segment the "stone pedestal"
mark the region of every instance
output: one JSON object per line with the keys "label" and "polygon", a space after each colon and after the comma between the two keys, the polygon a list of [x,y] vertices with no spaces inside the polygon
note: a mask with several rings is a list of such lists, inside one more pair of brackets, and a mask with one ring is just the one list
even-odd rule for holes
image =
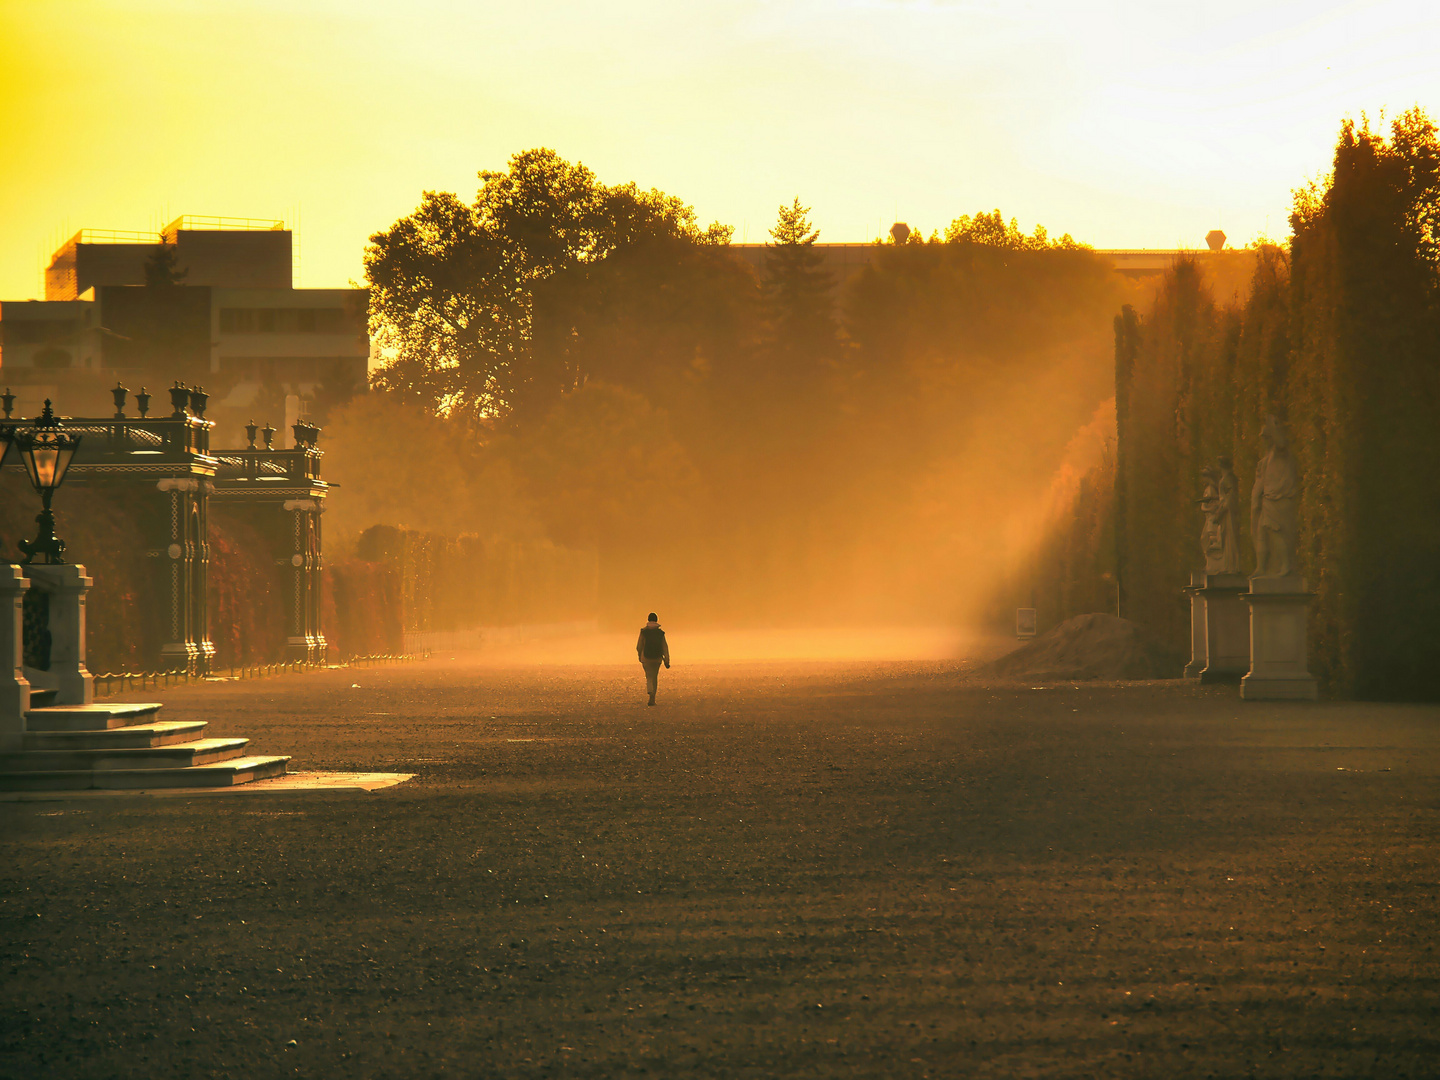
{"label": "stone pedestal", "polygon": [[1192,571],[1189,585],[1182,590],[1190,599],[1191,649],[1191,657],[1182,674],[1186,679],[1198,679],[1207,664],[1207,646],[1205,630],[1205,615],[1204,602],[1200,595],[1204,585],[1205,575],[1203,571]]}
{"label": "stone pedestal", "polygon": [[0,750],[19,749],[25,726],[24,712],[29,708],[31,686],[23,674],[22,654],[22,602],[29,583],[18,565],[0,563]]}
{"label": "stone pedestal", "polygon": [[1241,574],[1206,574],[1199,595],[1204,613],[1207,664],[1198,676],[1202,684],[1240,682],[1251,667],[1250,618],[1244,598],[1249,583]]}
{"label": "stone pedestal", "polygon": [[1250,610],[1250,670],[1241,683],[1241,698],[1248,700],[1314,700],[1318,695],[1317,683],[1308,671],[1307,648],[1307,613],[1311,596],[1302,577],[1259,577],[1251,579],[1249,591],[1242,595]]}
{"label": "stone pedestal", "polygon": [[85,665],[86,595],[94,581],[85,575],[84,566],[31,564],[21,567],[31,589],[48,595],[48,626],[50,638],[49,654],[43,668],[26,666],[23,673],[33,687],[57,690],[55,704],[65,705],[93,704],[93,680]]}

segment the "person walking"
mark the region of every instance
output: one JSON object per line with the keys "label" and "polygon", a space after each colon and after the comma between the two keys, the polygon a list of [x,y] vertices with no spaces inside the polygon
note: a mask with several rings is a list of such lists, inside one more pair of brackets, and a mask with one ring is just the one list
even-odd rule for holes
{"label": "person walking", "polygon": [[637,642],[637,656],[645,671],[649,698],[648,705],[654,706],[657,690],[658,672],[662,662],[667,670],[670,666],[670,656],[664,631],[660,628],[656,613],[649,613],[647,624],[641,628]]}

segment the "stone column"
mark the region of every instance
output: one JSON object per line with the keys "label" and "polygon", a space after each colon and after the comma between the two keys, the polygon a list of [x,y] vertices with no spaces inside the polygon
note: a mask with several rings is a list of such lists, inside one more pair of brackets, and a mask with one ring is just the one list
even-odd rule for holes
{"label": "stone column", "polygon": [[29,708],[31,687],[23,672],[22,601],[29,584],[20,567],[13,564],[0,564],[0,749],[18,749],[25,729],[25,711]]}
{"label": "stone column", "polygon": [[1191,659],[1184,669],[1183,677],[1187,679],[1198,679],[1207,664],[1207,646],[1205,628],[1205,614],[1204,601],[1200,594],[1204,586],[1205,575],[1203,571],[1192,571],[1190,584],[1182,590],[1190,599],[1191,643]]}
{"label": "stone column", "polygon": [[1207,665],[1198,675],[1202,684],[1239,682],[1251,668],[1250,618],[1243,598],[1247,588],[1247,580],[1241,574],[1206,574],[1200,596],[1204,611]]}
{"label": "stone column", "polygon": [[51,638],[48,670],[40,673],[30,669],[25,672],[33,684],[58,690],[55,703],[62,705],[87,705],[93,703],[93,680],[85,665],[86,595],[93,584],[82,566],[30,564],[22,567],[31,587],[49,594],[49,627]]}
{"label": "stone column", "polygon": [[316,505],[310,516],[310,535],[311,616],[309,631],[312,644],[312,662],[324,665],[328,659],[328,643],[323,633],[323,598],[324,578],[323,571],[322,516],[326,506],[321,500],[313,500]]}
{"label": "stone column", "polygon": [[1297,576],[1253,578],[1243,598],[1249,606],[1250,636],[1250,670],[1241,683],[1241,698],[1248,700],[1315,700],[1318,695],[1317,682],[1308,672],[1307,641],[1308,604],[1311,598],[1304,580]]}
{"label": "stone column", "polygon": [[286,640],[285,658],[290,661],[310,662],[314,657],[315,645],[310,624],[311,598],[310,515],[317,506],[313,499],[293,499],[283,502],[282,511],[293,514],[291,553],[289,560],[291,565],[289,597],[289,630]]}
{"label": "stone column", "polygon": [[211,548],[208,539],[208,498],[214,487],[210,480],[200,480],[193,498],[197,534],[189,539],[192,549],[191,582],[191,638],[196,646],[197,670],[204,675],[214,672],[217,649],[209,635],[208,586]]}
{"label": "stone column", "polygon": [[188,495],[198,490],[198,480],[188,477],[173,477],[160,480],[156,486],[158,491],[169,493],[170,524],[168,545],[162,551],[169,597],[169,617],[168,638],[161,647],[160,658],[162,666],[169,670],[195,670],[200,653],[191,631],[192,556],[186,534],[189,508]]}

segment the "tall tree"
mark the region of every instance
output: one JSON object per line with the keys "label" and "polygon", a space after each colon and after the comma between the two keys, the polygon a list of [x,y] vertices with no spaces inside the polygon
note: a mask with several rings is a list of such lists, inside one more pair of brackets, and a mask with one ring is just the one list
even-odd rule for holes
{"label": "tall tree", "polygon": [[[144,287],[138,290],[124,290],[127,296],[111,295],[106,304],[107,328],[117,333],[116,343],[126,339],[124,352],[132,354],[133,360],[180,378],[191,378],[208,369],[210,333],[207,298],[202,290],[186,290],[183,286],[188,271],[178,266],[177,246],[161,237],[143,265]],[[198,317],[197,304],[202,299],[205,305],[204,317]]]}
{"label": "tall tree", "polygon": [[724,244],[730,231],[718,224],[701,231],[689,206],[656,190],[644,191],[633,184],[605,187],[583,164],[568,162],[548,148],[515,154],[505,172],[480,172],[482,184],[472,205],[447,192],[426,192],[418,210],[372,238],[364,256],[370,290],[370,330],[386,359],[374,383],[443,412],[463,409],[491,419],[508,415],[528,393],[548,400],[581,382],[583,374],[572,369],[548,370],[533,363],[535,288],[559,274],[603,259],[618,249],[656,237],[679,238],[693,244]]}
{"label": "tall tree", "polygon": [[821,365],[835,358],[837,343],[837,327],[835,315],[834,278],[824,267],[824,256],[816,247],[820,232],[809,223],[810,208],[802,206],[797,196],[789,207],[782,205],[765,251],[763,284],[769,327],[768,341],[778,373],[808,380]]}
{"label": "tall tree", "polygon": [[1312,654],[1331,687],[1363,697],[1440,697],[1440,672],[1433,661],[1440,648],[1440,483],[1434,468],[1416,468],[1440,457],[1440,428],[1434,423],[1440,396],[1440,249],[1440,138],[1426,114],[1412,109],[1393,121],[1388,137],[1364,123],[1345,122],[1335,150],[1333,173],[1324,183],[1299,192],[1292,218],[1291,272],[1293,343],[1284,395],[1307,488],[1302,498],[1301,560],[1317,594],[1312,621]]}

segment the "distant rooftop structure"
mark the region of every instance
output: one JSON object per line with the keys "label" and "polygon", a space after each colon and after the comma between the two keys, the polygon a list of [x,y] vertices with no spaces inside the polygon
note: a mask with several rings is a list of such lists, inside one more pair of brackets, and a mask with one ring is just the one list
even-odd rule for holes
{"label": "distant rooftop structure", "polygon": [[[208,388],[208,414],[225,442],[243,446],[240,433],[250,419],[280,423],[286,432],[302,416],[323,424],[328,411],[365,389],[370,358],[364,289],[295,289],[295,236],[282,220],[265,218],[183,215],[155,231],[82,229],[57,249],[45,270],[45,300],[0,301],[0,386],[12,385],[21,415],[33,415],[47,397],[62,401],[76,415],[101,415],[117,384],[154,391],[177,380]],[[147,264],[162,252],[177,273],[173,288],[146,287]]]}
{"label": "distant rooftop structure", "polygon": [[76,300],[95,287],[144,284],[144,267],[157,248],[175,245],[178,261],[189,271],[184,284],[234,288],[292,288],[296,267],[294,236],[282,220],[215,216],[182,215],[157,232],[81,229],[55,252],[45,274],[45,298],[49,301]]}
{"label": "distant rooftop structure", "polygon": [[[1117,273],[1129,278],[1145,278],[1163,274],[1179,256],[1187,255],[1205,259],[1233,257],[1248,257],[1243,250],[1224,248],[1224,233],[1213,229],[1206,237],[1206,247],[1194,249],[1094,249],[1096,254],[1109,260]],[[815,243],[814,248],[824,256],[825,267],[834,277],[837,284],[847,280],[872,261],[876,252],[888,246],[881,242],[874,241],[866,243]],[[763,272],[765,253],[769,245],[762,243],[730,244],[730,249],[758,273]],[[890,229],[891,238],[903,243],[913,232],[907,224],[898,221]]]}
{"label": "distant rooftop structure", "polygon": [[167,242],[172,242],[175,235],[181,231],[285,231],[284,220],[221,216],[183,215],[170,223],[161,230],[161,235],[167,238]]}

